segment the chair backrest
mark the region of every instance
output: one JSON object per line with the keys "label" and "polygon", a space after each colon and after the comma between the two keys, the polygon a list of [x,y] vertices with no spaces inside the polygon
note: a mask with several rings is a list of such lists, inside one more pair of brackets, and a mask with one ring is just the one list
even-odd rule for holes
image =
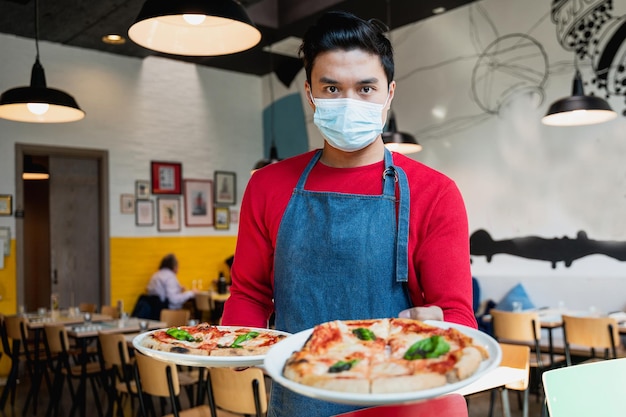
{"label": "chair backrest", "polygon": [[122,367],[129,363],[129,353],[126,339],[123,334],[113,333],[105,333],[99,332],[98,336],[100,344],[102,355],[105,365],[112,366]]}
{"label": "chair backrest", "polygon": [[120,318],[119,310],[116,307],[108,305],[103,305],[101,308],[101,314],[110,316],[114,319],[116,319]]}
{"label": "chair backrest", "polygon": [[[10,339],[17,340],[22,340],[22,328],[27,329],[27,318],[20,316],[6,316],[5,319],[6,329],[7,335]],[[26,338],[28,335],[26,332]]]}
{"label": "chair backrest", "polygon": [[592,362],[546,371],[542,376],[544,389],[550,417],[594,416],[611,417],[624,416],[624,396],[626,384],[626,358]]}
{"label": "chair backrest", "polygon": [[267,409],[267,399],[263,371],[259,368],[249,368],[242,370],[236,370],[232,368],[209,368],[209,374],[213,397],[216,406],[220,408],[233,413],[258,415],[266,413]]}
{"label": "chair backrest", "polygon": [[617,355],[616,349],[620,344],[620,338],[617,321],[613,318],[607,317],[580,317],[563,315],[563,331],[566,350],[566,361],[569,366],[571,363],[571,349],[572,345],[583,347],[590,349],[591,353],[595,356],[595,349],[601,349],[610,352],[610,357],[614,359]]}
{"label": "chair backrest", "polygon": [[96,304],[92,303],[80,303],[79,306],[79,310],[80,312],[84,312],[95,313],[97,308]]}
{"label": "chair backrest", "polygon": [[67,351],[69,344],[69,340],[66,329],[64,325],[54,324],[45,324],[44,328],[47,346],[51,354],[55,354],[64,353]]}
{"label": "chair backrest", "polygon": [[8,336],[6,327],[5,316],[4,314],[0,314],[0,335],[2,346],[3,352],[9,356],[10,357],[12,357],[11,350],[11,344]]}
{"label": "chair backrest", "polygon": [[522,380],[512,383],[506,385],[507,388],[522,391],[528,387],[530,375],[530,347],[523,345],[519,345],[503,343],[499,343],[502,351],[502,359],[500,365],[512,368],[522,369],[526,371],[526,377]]}
{"label": "chair backrest", "polygon": [[139,379],[138,384],[142,392],[155,396],[162,397],[171,397],[167,374],[170,373],[172,383],[173,395],[179,396],[180,388],[176,364],[156,359],[138,352],[136,354],[136,362]]}
{"label": "chair backrest", "polygon": [[185,309],[163,309],[160,313],[160,321],[165,322],[168,327],[173,327],[184,326],[188,323],[190,316],[190,311]]}
{"label": "chair backrest", "polygon": [[536,312],[511,312],[492,309],[490,313],[492,317],[493,331],[494,337],[500,341],[508,341],[530,343],[537,343],[541,336],[541,330],[539,317]]}
{"label": "chair backrest", "polygon": [[372,407],[333,416],[334,417],[432,417],[436,416],[455,417],[467,417],[468,413],[467,404],[465,398],[459,394],[449,394],[443,396],[418,402],[403,404]]}
{"label": "chair backrest", "polygon": [[210,294],[206,292],[202,292],[204,293],[197,293],[195,296],[195,305],[197,310],[202,311],[209,311],[211,310],[211,306],[210,301],[211,301]]}

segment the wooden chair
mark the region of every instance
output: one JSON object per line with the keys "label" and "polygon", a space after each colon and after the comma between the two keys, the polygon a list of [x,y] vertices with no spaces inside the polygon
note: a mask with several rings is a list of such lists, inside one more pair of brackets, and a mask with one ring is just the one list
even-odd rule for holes
{"label": "wooden chair", "polygon": [[87,312],[92,313],[92,314],[96,312],[97,307],[96,304],[92,303],[86,303],[84,302],[79,304],[79,310],[81,313],[85,313]]}
{"label": "wooden chair", "polygon": [[210,293],[206,292],[200,292],[195,295],[195,303],[196,309],[199,315],[198,317],[201,321],[205,321],[205,317],[210,321],[212,309]]}
{"label": "wooden chair", "polygon": [[183,309],[162,309],[160,315],[160,321],[165,322],[167,327],[173,327],[184,326],[188,323],[190,316],[189,310]]}
{"label": "wooden chair", "polygon": [[523,417],[528,417],[528,412],[529,404],[528,400],[529,392],[530,366],[530,347],[522,345],[500,343],[502,354],[502,358],[500,366],[521,369],[525,370],[526,377],[523,379],[496,389],[491,390],[491,398],[490,402],[489,417],[493,416],[493,411],[496,395],[499,389],[501,396],[501,400],[505,415],[510,416],[510,407],[509,403],[508,390],[514,390],[522,394],[521,406]]}
{"label": "wooden chair", "polygon": [[626,384],[626,358],[592,362],[565,367],[547,371],[543,374],[543,384],[547,406],[550,417],[594,416],[611,417],[624,416],[624,396]]}
{"label": "wooden chair", "polygon": [[107,376],[109,395],[109,403],[107,415],[112,415],[115,403],[117,406],[118,416],[123,417],[123,399],[130,397],[131,401],[131,409],[134,409],[134,399],[138,394],[133,371],[133,362],[130,357],[127,342],[123,334],[113,333],[105,333],[99,332],[98,336],[104,369],[108,369]]}
{"label": "wooden chair", "polygon": [[208,382],[212,396],[210,399],[211,406],[214,417],[216,414],[215,407],[236,414],[253,415],[257,417],[263,416],[267,411],[268,402],[267,398],[263,371],[259,368],[247,368],[243,370],[239,370],[223,367],[225,368],[210,368]]}
{"label": "wooden chair", "polygon": [[101,314],[110,316],[114,319],[119,319],[120,317],[120,313],[116,306],[104,305],[101,308]]}
{"label": "wooden chair", "polygon": [[569,367],[572,363],[571,355],[572,347],[578,349],[583,348],[589,351],[590,355],[588,360],[597,360],[602,358],[596,357],[596,350],[599,349],[603,351],[603,359],[613,359],[617,358],[617,349],[620,345],[620,339],[617,322],[614,318],[606,317],[579,317],[563,315],[563,331],[565,346],[566,362]]}
{"label": "wooden chair", "polygon": [[[210,407],[206,405],[200,405],[181,411],[180,401],[179,399],[181,384],[180,376],[176,364],[156,359],[137,352],[136,355],[135,378],[137,388],[142,395],[139,395],[140,409],[143,417],[148,417],[148,407],[153,415],[155,415],[154,408],[149,396],[156,396],[164,399],[169,397],[172,413],[164,417],[212,417]],[[210,396],[207,384],[202,384],[206,389],[206,395]]]}
{"label": "wooden chair", "polygon": [[449,394],[444,396],[417,402],[404,404],[380,406],[368,408],[346,413],[339,414],[332,417],[433,417],[437,416],[454,417],[468,417],[468,412],[467,405],[463,396],[459,394]]}
{"label": "wooden chair", "polygon": [[[33,409],[33,414],[37,414],[38,396],[42,380],[44,380],[49,391],[51,384],[50,377],[48,373],[46,352],[40,338],[40,332],[35,333],[35,337],[32,339],[28,329],[28,320],[22,316],[7,316],[5,319],[7,337],[13,341],[12,353],[19,359],[18,366],[20,361],[25,362],[31,385],[24,404],[24,414],[26,413],[32,401]],[[15,377],[17,381],[17,373]]]}
{"label": "wooden chair", "polygon": [[102,371],[102,367],[100,363],[96,362],[89,362],[85,364],[72,364],[72,359],[78,352],[70,351],[67,330],[64,325],[52,324],[44,324],[45,338],[45,347],[50,365],[53,369],[54,377],[47,414],[49,416],[54,410],[54,416],[58,415],[59,405],[63,390],[63,385],[67,379],[72,402],[73,409],[79,405],[79,401],[86,400],[80,398],[74,387],[72,379],[80,379],[84,376],[91,384],[94,399],[99,417],[102,417],[103,413],[99,398],[98,384]]}

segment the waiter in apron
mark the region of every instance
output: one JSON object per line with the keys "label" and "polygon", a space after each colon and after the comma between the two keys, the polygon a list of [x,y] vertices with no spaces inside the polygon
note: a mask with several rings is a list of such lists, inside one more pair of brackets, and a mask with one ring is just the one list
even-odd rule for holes
{"label": "waiter in apron", "polygon": [[[242,201],[238,240],[232,268],[231,295],[225,306],[222,324],[266,327],[271,314],[275,313],[275,329],[295,333],[327,321],[401,316],[424,320],[444,320],[477,327],[473,313],[467,217],[460,192],[452,180],[418,162],[385,149],[381,134],[395,90],[393,54],[384,25],[342,12],[326,13],[306,34],[300,49],[306,73],[305,92],[314,114],[314,122],[325,140],[322,148],[262,168],[251,177]],[[325,417],[352,410],[353,406],[329,403],[305,397],[273,384],[268,417],[314,416]]]}

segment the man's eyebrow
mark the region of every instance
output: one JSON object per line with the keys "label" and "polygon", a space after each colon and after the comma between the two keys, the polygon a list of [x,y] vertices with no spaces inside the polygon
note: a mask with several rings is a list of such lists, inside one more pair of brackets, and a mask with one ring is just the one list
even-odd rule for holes
{"label": "man's eyebrow", "polygon": [[374,84],[378,83],[379,79],[375,77],[370,78],[364,79],[359,81],[358,84]]}
{"label": "man's eyebrow", "polygon": [[319,81],[322,83],[327,84],[338,84],[340,83],[336,80],[322,76]]}

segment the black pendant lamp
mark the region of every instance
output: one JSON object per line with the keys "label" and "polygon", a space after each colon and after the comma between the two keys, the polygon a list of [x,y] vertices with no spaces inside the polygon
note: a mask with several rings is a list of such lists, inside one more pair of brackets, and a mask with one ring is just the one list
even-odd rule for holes
{"label": "black pendant lamp", "polygon": [[542,124],[553,126],[578,126],[602,123],[616,118],[617,114],[611,108],[607,101],[599,97],[593,96],[587,96],[584,94],[582,78],[579,70],[577,68],[573,83],[573,90],[572,95],[558,100],[551,105],[547,113],[542,119]]}
{"label": "black pendant lamp", "polygon": [[258,44],[261,39],[261,33],[255,26],[240,3],[235,0],[146,0],[135,22],[129,29],[128,34],[131,40],[146,48],[163,53],[187,56],[213,56],[230,54],[246,50]]}
{"label": "black pendant lamp", "polygon": [[390,114],[387,126],[388,126],[387,130],[382,133],[382,138],[385,145],[390,151],[394,151],[403,154],[407,154],[416,153],[422,150],[422,147],[413,136],[408,133],[400,132],[397,130],[395,114],[390,109]]}
{"label": "black pendant lamp", "polygon": [[16,121],[38,123],[57,123],[81,120],[85,115],[72,96],[60,90],[47,87],[44,70],[39,60],[39,48],[38,1],[36,0],[35,5],[36,47],[36,59],[32,69],[30,86],[13,88],[4,92],[0,97],[0,118]]}
{"label": "black pendant lamp", "polygon": [[257,170],[274,163],[280,162],[281,160],[278,156],[278,154],[276,146],[274,142],[273,141],[270,150],[269,158],[264,158],[260,160],[255,164],[253,169],[252,172],[253,173]]}

